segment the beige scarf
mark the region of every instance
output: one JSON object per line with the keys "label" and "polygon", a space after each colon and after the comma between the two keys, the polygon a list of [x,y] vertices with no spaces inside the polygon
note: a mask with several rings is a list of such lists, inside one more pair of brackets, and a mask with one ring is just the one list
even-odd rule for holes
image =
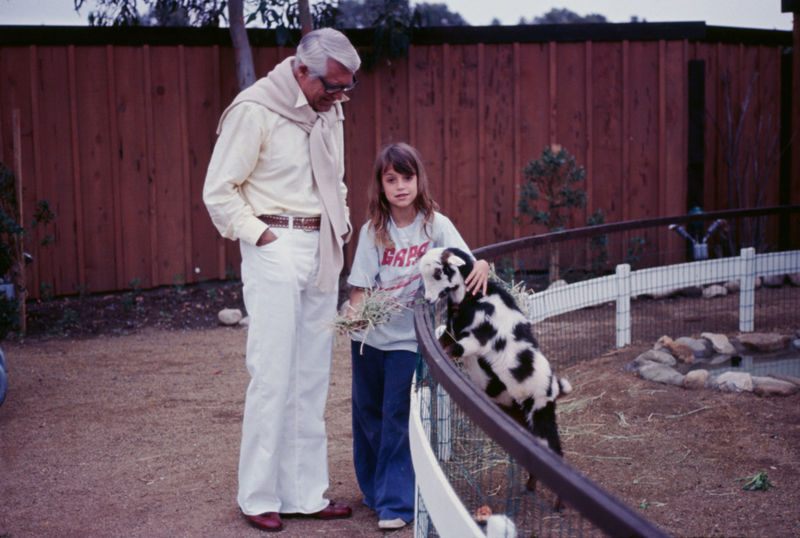
{"label": "beige scarf", "polygon": [[291,66],[293,57],[289,57],[279,64],[265,77],[260,79],[253,85],[240,92],[228,108],[222,113],[217,132],[221,132],[222,124],[229,111],[238,104],[248,101],[257,103],[293,122],[309,134],[309,147],[313,175],[322,203],[320,235],[320,267],[315,284],[324,292],[329,293],[336,289],[339,275],[344,263],[343,251],[338,238],[343,237],[346,243],[350,238],[352,229],[346,216],[339,183],[331,126],[341,114],[341,105],[338,101],[328,112],[315,112],[309,104],[299,107],[295,107],[300,89]]}

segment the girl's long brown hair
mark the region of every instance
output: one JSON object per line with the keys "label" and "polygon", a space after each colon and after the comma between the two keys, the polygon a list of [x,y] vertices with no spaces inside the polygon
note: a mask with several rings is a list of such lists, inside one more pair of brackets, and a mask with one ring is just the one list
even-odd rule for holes
{"label": "girl's long brown hair", "polygon": [[391,208],[382,187],[382,175],[391,166],[397,173],[417,176],[417,196],[413,203],[417,214],[421,213],[424,217],[423,228],[427,236],[432,239],[431,232],[434,216],[434,212],[438,210],[438,204],[430,197],[428,180],[421,156],[416,149],[405,143],[394,143],[383,148],[376,159],[372,181],[369,188],[369,202],[367,218],[371,220],[371,225],[374,231],[376,245],[386,248],[395,248],[388,230],[388,225],[391,218]]}

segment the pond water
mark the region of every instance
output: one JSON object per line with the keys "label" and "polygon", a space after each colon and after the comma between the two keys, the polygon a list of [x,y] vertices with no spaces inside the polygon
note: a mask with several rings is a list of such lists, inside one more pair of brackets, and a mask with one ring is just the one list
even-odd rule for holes
{"label": "pond water", "polygon": [[730,371],[748,373],[754,376],[762,377],[771,374],[800,377],[800,351],[791,344],[787,349],[770,352],[747,352],[735,355],[719,355],[706,359],[699,359],[690,365],[676,366],[677,370],[684,374],[696,369],[704,369],[714,376]]}

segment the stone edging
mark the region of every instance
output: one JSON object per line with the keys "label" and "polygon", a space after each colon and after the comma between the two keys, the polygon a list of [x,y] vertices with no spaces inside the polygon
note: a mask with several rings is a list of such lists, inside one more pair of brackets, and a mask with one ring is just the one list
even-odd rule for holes
{"label": "stone edging", "polygon": [[754,376],[746,372],[727,372],[717,375],[711,375],[708,370],[702,369],[693,370],[684,375],[674,368],[678,363],[689,364],[702,361],[713,364],[729,360],[742,352],[753,351],[760,352],[777,351],[792,346],[800,350],[800,329],[793,335],[786,335],[762,333],[742,333],[736,338],[730,339],[723,334],[703,333],[699,339],[684,337],[673,340],[667,336],[661,337],[656,343],[654,348],[643,353],[622,369],[635,372],[644,379],[655,382],[676,385],[691,390],[706,388],[730,392],[753,392],[761,396],[786,396],[800,392],[800,378],[771,374],[767,377]]}

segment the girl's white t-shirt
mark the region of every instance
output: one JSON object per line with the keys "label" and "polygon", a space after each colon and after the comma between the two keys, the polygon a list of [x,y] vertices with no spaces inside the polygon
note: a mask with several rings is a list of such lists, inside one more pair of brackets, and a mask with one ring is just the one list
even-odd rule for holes
{"label": "girl's white t-shirt", "polygon": [[384,351],[403,350],[417,352],[417,343],[413,323],[413,310],[416,292],[421,287],[421,277],[418,267],[419,258],[432,247],[457,248],[471,254],[470,250],[450,220],[442,214],[435,212],[429,236],[423,229],[423,216],[419,213],[411,225],[398,229],[393,220],[389,221],[388,232],[396,247],[390,249],[376,246],[370,220],[364,224],[360,232],[356,253],[348,280],[349,284],[356,287],[389,290],[392,299],[405,307],[395,312],[387,323],[382,324],[366,332],[366,340],[363,332],[351,335],[352,339]]}

